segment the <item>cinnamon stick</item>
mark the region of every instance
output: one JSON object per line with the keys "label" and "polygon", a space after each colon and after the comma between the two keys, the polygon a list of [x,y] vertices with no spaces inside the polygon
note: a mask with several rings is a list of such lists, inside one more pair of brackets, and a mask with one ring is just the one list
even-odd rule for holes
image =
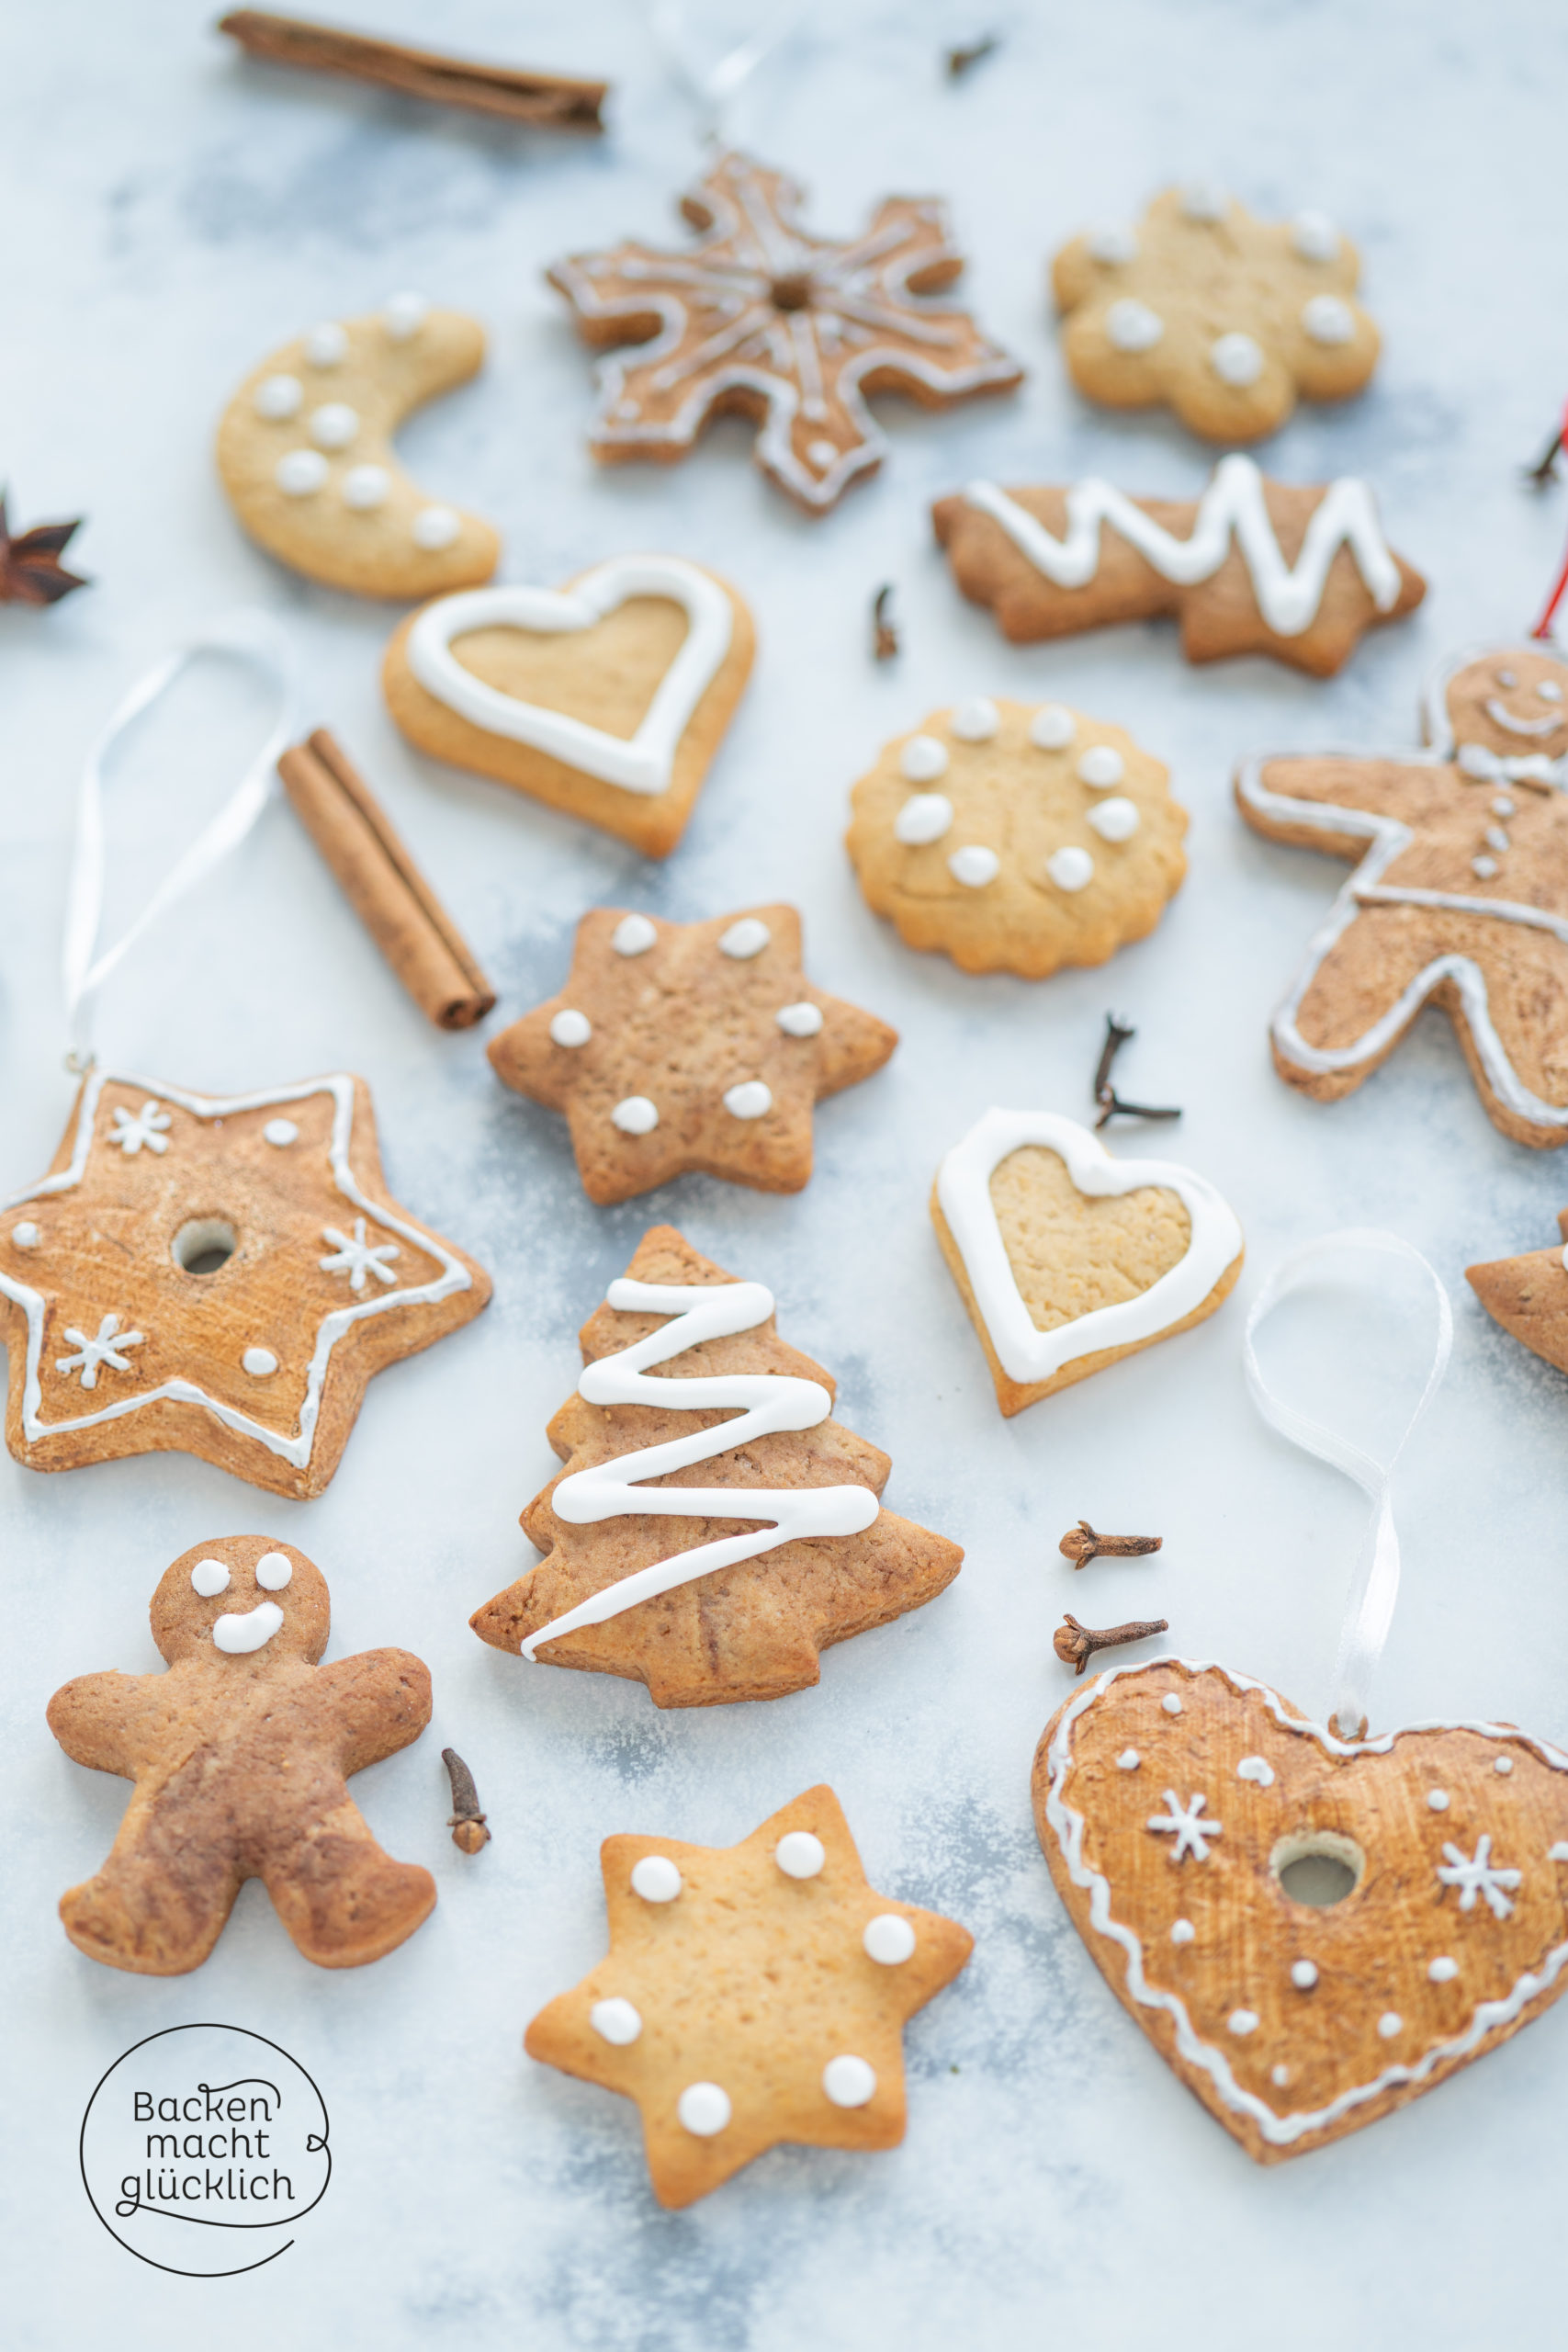
{"label": "cinnamon stick", "polygon": [[368,787],[329,731],[321,728],[280,757],[277,768],[290,800],[346,896],[400,979],[431,1021],[447,1030],[470,1027],[492,1009],[497,998],[473,956]]}
{"label": "cinnamon stick", "polygon": [[598,132],[604,128],[600,113],[609,84],[524,70],[484,66],[439,53],[262,10],[241,8],[221,17],[216,28],[236,40],[248,52],[275,63],[344,75],[427,101],[458,107],[512,119]]}

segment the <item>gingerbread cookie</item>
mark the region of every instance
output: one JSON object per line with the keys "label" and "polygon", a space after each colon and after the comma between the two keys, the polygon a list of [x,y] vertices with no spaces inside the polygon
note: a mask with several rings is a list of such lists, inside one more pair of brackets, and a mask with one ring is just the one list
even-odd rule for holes
{"label": "gingerbread cookie", "polygon": [[75,1762],[133,1781],[135,1791],[105,1867],[62,1897],[60,1912],[72,1943],[93,1959],[132,1973],[169,1977],[196,1969],[210,1955],[245,1880],[261,1878],[286,1929],[303,1956],[323,1968],[361,1966],[396,1949],[429,1916],[437,1897],[427,1870],[390,1860],[348,1795],[347,1777],[413,1743],[431,1719],[430,1677],[422,1660],[400,1649],[376,1650],[320,1666],[331,1625],[328,1587],[303,1553],[259,1535],[195,1545],[166,1569],[151,1602],[152,1633],[169,1671],[141,1676],[103,1671],[73,1679],[54,1694],[47,1710],[51,1731]]}
{"label": "gingerbread cookie", "polygon": [[[568,1469],[527,1506],[521,1524],[546,1558],[473,1616],[473,1630],[492,1645],[542,1662],[642,1679],[659,1706],[688,1706],[777,1697],[818,1681],[818,1651],[917,1608],[946,1588],[963,1562],[959,1547],[878,1507],[892,1465],[886,1455],[830,1419],[834,1383],[824,1369],[777,1339],[773,1295],[761,1283],[732,1279],[670,1227],[654,1227],[580,1336],[586,1369],[577,1392],[549,1424],[548,1439]],[[715,1536],[713,1521],[766,1522]]]}
{"label": "gingerbread cookie", "polygon": [[589,1197],[603,1206],[637,1196],[683,1172],[701,1171],[767,1191],[799,1191],[812,1174],[814,1103],[879,1069],[897,1045],[897,1033],[871,1015],[809,985],[801,969],[801,921],[795,909],[775,904],[688,925],[611,909],[593,910],[580,924],[566,989],[493,1039],[489,1058],[506,1085],[568,1117],[581,1182]]}
{"label": "gingerbread cookie", "polygon": [[1179,1164],[1155,1159],[1116,1160],[1091,1133],[1060,1114],[992,1109],[944,1159],[933,1187],[931,1212],[939,1241],[987,1353],[1001,1410],[1006,1416],[1206,1318],[1224,1301],[1239,1276],[1245,1244],[1235,1213],[1208,1181]]}
{"label": "gingerbread cookie", "polygon": [[[1168,1659],[1111,1668],[1069,1700],[1047,1726],[1034,1760],[1033,1796],[1038,1835],[1059,1894],[1110,1987],[1187,2086],[1256,2160],[1275,2162],[1340,2138],[1416,2098],[1531,2021],[1568,1986],[1568,1755],[1510,1726],[1462,1720],[1348,1741],[1307,1720],[1268,1686],[1224,1667]],[[1337,1875],[1341,1893],[1294,1899],[1292,1878],[1305,1864]]]}
{"label": "gingerbread cookie", "polygon": [[434,309],[416,294],[395,296],[379,313],[318,325],[269,355],[241,385],[220,421],[216,447],[219,472],[242,526],[267,552],[310,578],[358,594],[396,599],[422,598],[490,579],[500,555],[500,539],[487,522],[423,495],[400,464],[391,443],[411,412],[468,381],[482,364],[486,339],[477,322],[459,312]]}
{"label": "gingerbread cookie", "polygon": [[1320,211],[1303,211],[1287,222],[1260,221],[1222,189],[1202,183],[1156,196],[1136,226],[1110,221],[1069,242],[1054,258],[1052,278],[1070,376],[1087,398],[1117,410],[1168,404],[1190,430],[1212,442],[1254,441],[1283,425],[1300,399],[1337,401],[1362,390],[1376,367],[1381,341],[1373,322],[1353,299],[1360,270],[1355,248]]}
{"label": "gingerbread cookie", "polygon": [[863,2151],[899,2144],[906,2122],[901,2029],[967,1963],[974,1938],[953,1919],[884,1897],[871,1888],[836,1795],[820,1784],[781,1809],[738,1846],[717,1849],[642,1836],[612,1836],[600,1849],[611,1945],[604,1961],[533,2018],[524,2041],[528,2055],[636,2100],[639,2109],[654,2195],[668,2209],[688,2205],[781,2142]]}
{"label": "gingerbread cookie", "polygon": [[1393,1051],[1427,1001],[1450,1012],[1489,1115],[1506,1135],[1540,1148],[1568,1141],[1568,661],[1552,647],[1534,643],[1455,655],[1429,684],[1424,707],[1425,752],[1254,756],[1238,770],[1235,797],[1246,821],[1267,837],[1357,860],[1271,1027],[1275,1067],[1289,1083],[1324,1102],[1348,1094]]}
{"label": "gingerbread cookie", "polygon": [[1426,582],[1385,541],[1369,485],[1349,476],[1325,486],[1286,486],[1265,478],[1251,459],[1235,454],[1222,460],[1200,502],[1130,498],[1095,477],[1071,486],[1003,490],[985,481],[934,503],[933,525],[964,596],[993,610],[1003,635],[1016,643],[1059,638],[1105,625],[1169,615],[1179,618],[1183,654],[1194,663],[1259,651],[1314,675],[1330,676],[1343,667],[1368,628],[1407,614],[1422,602]]}
{"label": "gingerbread cookie", "polygon": [[698,245],[675,255],[637,243],[563,259],[546,274],[573,306],[583,339],[598,346],[648,345],[634,356],[606,358],[598,370],[601,398],[589,445],[602,463],[645,458],[669,463],[685,456],[713,416],[737,413],[757,422],[756,462],[809,514],[825,514],[851,483],[878,469],[887,443],[864,405],[866,394],[897,390],[930,410],[1018,385],[1024,372],[961,311],[935,309],[914,298],[948,287],[963,270],[943,205],[932,199],[887,198],[862,237],[842,243],[814,237],[798,220],[803,191],[784,175],[729,153],[682,198],[682,212],[705,235]]}
{"label": "gingerbread cookie", "polygon": [[426,752],[501,781],[625,840],[646,855],[662,857],[675,848],[747,682],[755,644],[750,615],[739,596],[716,576],[681,558],[639,555],[613,559],[578,575],[561,591],[513,585],[484,588],[441,599],[403,623],[384,658],[383,687],[393,719],[408,739]]}
{"label": "gingerbread cookie", "polygon": [[1561,1242],[1549,1248],[1466,1268],[1466,1277],[1489,1315],[1515,1338],[1559,1371],[1568,1372],[1568,1210],[1559,1215]]}
{"label": "gingerbread cookie", "polygon": [[977,697],[930,715],[914,733],[893,740],[853,789],[847,845],[868,905],[893,921],[907,945],[946,952],[965,971],[1008,970],[1037,979],[1066,965],[1099,965],[1122,944],[1150,933],[1185,875],[1186,812],[1168,796],[1168,771],[1120,729],[1053,702],[1036,706]]}
{"label": "gingerbread cookie", "polygon": [[18,1463],[51,1471],[165,1449],[190,1453],[262,1487],[300,1498],[321,1493],[333,1475],[371,1374],[468,1322],[489,1300],[491,1281],[480,1266],[391,1203],[382,1175],[370,1097],[363,1081],[344,1073],[242,1097],[213,1098],[96,1068],[86,1079],[50,1174],[0,1205],[0,1311],[8,1313],[9,1386],[6,1442]]}

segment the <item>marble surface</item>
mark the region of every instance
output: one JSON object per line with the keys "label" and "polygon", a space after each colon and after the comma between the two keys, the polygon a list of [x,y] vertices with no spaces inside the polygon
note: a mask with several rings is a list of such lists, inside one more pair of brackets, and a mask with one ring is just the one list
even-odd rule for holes
{"label": "marble surface", "polygon": [[[1036,1849],[1026,1779],[1034,1739],[1068,1683],[1049,1636],[1066,1606],[1093,1621],[1164,1613],[1192,1656],[1218,1656],[1324,1705],[1360,1499],[1255,1417],[1241,1379],[1242,1306],[1286,1249],[1347,1223],[1386,1224],[1427,1251],[1455,1301],[1454,1370],[1399,1480],[1406,1581],[1373,1709],[1384,1724],[1446,1711],[1566,1736],[1568,1385],[1485,1321],[1461,1280],[1474,1260],[1550,1241],[1568,1170],[1487,1124],[1439,1015],[1353,1099],[1331,1110],[1280,1086],[1269,1069],[1265,1019],[1339,876],[1327,861],[1259,842],[1228,798],[1236,756],[1258,744],[1407,746],[1425,671],[1449,648],[1516,633],[1533,617],[1568,510],[1519,486],[1568,379],[1558,157],[1568,27],[1529,2],[1137,0],[994,12],[1005,46],[954,87],[937,68],[988,13],[905,0],[813,0],[736,107],[733,128],[813,189],[813,220],[848,227],[889,188],[947,191],[972,256],[968,296],[1031,373],[1023,391],[944,421],[884,404],[892,451],[882,475],[823,524],[799,518],[748,464],[747,431],[716,431],[680,469],[595,472],[583,448],[588,368],[541,266],[560,250],[671,230],[671,199],[695,161],[696,114],[630,5],[344,0],[330,15],[615,80],[613,135],[569,144],[240,62],[195,0],[13,10],[6,30],[0,465],[20,520],[85,510],[80,551],[98,584],[54,613],[0,612],[0,1184],[46,1166],[70,1108],[55,976],[74,781],[85,745],[118,693],[165,646],[215,611],[264,605],[288,628],[303,673],[303,706],[360,756],[503,992],[494,1024],[554,989],[574,920],[597,901],[683,918],[784,894],[802,907],[813,976],[900,1027],[904,1043],[878,1078],[826,1107],[810,1187],[790,1199],[701,1182],[605,1213],[578,1190],[561,1126],[492,1079],[481,1039],[436,1035],[401,996],[285,808],[110,987],[98,1038],[114,1057],[204,1090],[360,1069],[376,1088],[389,1178],[495,1272],[495,1299],[476,1326],[381,1376],[328,1495],[306,1508],[267,1498],[180,1457],[41,1478],[0,1458],[6,1635],[1,2222],[8,2344],[51,2352],[67,2339],[142,2348],[1269,2344],[1286,2352],[1348,2334],[1439,2347],[1540,2340],[1559,2307],[1568,2013],[1557,2011],[1419,2106],[1299,2165],[1258,2170],[1200,2109],[1112,2001],[1059,1907]],[[1041,297],[1049,249],[1086,218],[1132,209],[1168,175],[1217,174],[1265,211],[1326,207],[1353,229],[1387,356],[1373,390],[1343,413],[1303,413],[1266,453],[1287,477],[1364,469],[1432,593],[1414,622],[1382,632],[1330,685],[1249,660],[1194,673],[1168,627],[1010,650],[963,604],[928,542],[928,500],[978,470],[1032,480],[1100,469],[1130,488],[1190,493],[1208,459],[1174,427],[1091,413],[1068,390]],[[687,839],[666,867],[476,780],[423,762],[393,734],[377,693],[390,615],[293,581],[241,537],[209,457],[221,402],[267,345],[401,284],[487,320],[492,357],[405,436],[415,471],[494,516],[512,577],[552,580],[620,548],[650,545],[732,571],[757,611],[761,659]],[[525,1668],[480,1646],[466,1615],[531,1556],[516,1514],[553,1466],[544,1426],[574,1383],[575,1332],[647,1223],[670,1218],[730,1269],[771,1283],[785,1335],[832,1366],[852,1424],[895,1461],[888,1501],[966,1546],[967,1565],[936,1605],[830,1653],[818,1689],[768,1707],[659,1716],[638,1687]],[[430,1662],[435,1719],[416,1747],[355,1785],[377,1830],[440,1882],[434,1918],[405,1949],[341,1978],[294,1954],[257,1887],[198,1978],[143,1981],[96,1968],[65,1945],[53,1915],[107,1849],[121,1786],[68,1762],[41,1711],[72,1673],[148,1668],[147,1598],[166,1562],[222,1532],[263,1530],[304,1545],[331,1578],[334,1653],[401,1642]],[[977,1937],[975,1962],[908,2034],[910,2128],[899,2151],[873,2159],[781,2150],[682,2215],[654,2207],[633,2115],[518,2049],[528,2015],[602,1949],[599,1840],[620,1828],[728,1843],[819,1778],[840,1795],[875,1884],[953,1913]],[[883,738],[957,693],[1061,695],[1130,726],[1192,809],[1191,876],[1156,934],[1106,969],[1043,985],[970,977],[908,951],[863,908],[840,844],[847,788]],[[1249,1234],[1241,1299],[1197,1332],[1003,1424],[962,1306],[938,1259],[925,1194],[937,1157],[992,1102],[1080,1112],[1109,1005],[1139,1024],[1128,1089],[1185,1105],[1176,1131],[1127,1129],[1118,1148],[1178,1155],[1212,1176]],[[81,2194],[81,2110],[102,2071],[164,2026],[215,2017],[272,2036],[311,2069],[332,2114],[336,2172],[326,2201],[269,2269],[206,2286],[143,2268],[109,2240]],[[231,678],[196,678],[117,770],[113,907],[123,917],[185,842],[259,716]],[[1295,1392],[1368,1429],[1395,1428],[1419,1378],[1426,1329],[1416,1293],[1329,1294],[1290,1311],[1270,1361]],[[1055,1551],[1078,1515],[1163,1532],[1148,1563],[1072,1577]],[[440,1746],[469,1757],[496,1841],[476,1863],[445,1832]],[[897,582],[902,660],[875,669],[864,650],[867,603]]]}

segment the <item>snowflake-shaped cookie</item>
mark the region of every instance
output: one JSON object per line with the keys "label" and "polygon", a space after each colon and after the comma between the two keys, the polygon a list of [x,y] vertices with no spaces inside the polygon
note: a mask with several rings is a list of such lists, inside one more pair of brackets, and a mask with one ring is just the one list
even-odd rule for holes
{"label": "snowflake-shaped cookie", "polygon": [[1271,434],[1288,419],[1299,399],[1335,401],[1361,390],[1373,372],[1381,348],[1378,329],[1353,298],[1359,273],[1357,251],[1322,213],[1304,210],[1287,222],[1261,221],[1222,189],[1199,184],[1157,195],[1137,225],[1106,222],[1064,245],[1053,263],[1053,288],[1065,322],[1066,361],[1075,384],[1090,399],[1115,409],[1168,404],[1193,433],[1212,441],[1246,442]]}
{"label": "snowflake-shaped cookie", "polygon": [[602,401],[590,435],[593,455],[605,463],[643,457],[667,462],[684,457],[713,415],[737,412],[758,422],[757,462],[809,513],[825,513],[856,477],[876,470],[887,444],[865,407],[866,393],[896,390],[933,410],[981,392],[1013,389],[1023,370],[962,311],[937,310],[911,298],[946,288],[964,267],[940,200],[886,198],[863,237],[842,243],[813,236],[797,219],[804,192],[784,175],[729,153],[682,200],[682,212],[705,236],[690,252],[673,255],[637,243],[560,260],[547,275],[574,306],[583,338],[598,345],[643,345],[635,357],[605,359],[599,371]]}

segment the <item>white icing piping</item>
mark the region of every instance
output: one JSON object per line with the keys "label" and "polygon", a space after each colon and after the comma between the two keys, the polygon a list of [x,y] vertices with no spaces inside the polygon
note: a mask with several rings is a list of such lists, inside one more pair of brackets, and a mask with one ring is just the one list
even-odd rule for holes
{"label": "white icing piping", "polygon": [[[439,599],[417,616],[407,641],[408,667],[427,692],[470,723],[492,734],[526,744],[605,782],[650,797],[669,789],[682,737],[730,648],[734,624],[729,596],[714,578],[677,557],[644,556],[615,558],[592,569],[565,593],[522,585],[479,588]],[[587,630],[631,598],[651,595],[677,603],[687,615],[689,629],[632,739],[615,736],[566,713],[531,704],[491,686],[462,665],[449,650],[454,638],[488,627],[510,627],[545,635]]]}
{"label": "white icing piping", "polygon": [[707,1340],[754,1329],[773,1314],[773,1296],[761,1283],[744,1282],[702,1286],[661,1284],[618,1279],[608,1287],[607,1304],[618,1313],[652,1312],[671,1317],[644,1339],[586,1367],[577,1392],[590,1403],[658,1406],[683,1412],[739,1407],[739,1417],[656,1446],[642,1448],[561,1478],[549,1499],[557,1515],[572,1525],[632,1515],[769,1520],[769,1528],[706,1544],[624,1577],[523,1640],[521,1653],[533,1661],[539,1644],[616,1616],[644,1600],[793,1541],[863,1532],[879,1516],[878,1496],[859,1484],[791,1488],[650,1487],[641,1483],[734,1451],[774,1431],[810,1430],[829,1417],[832,1399],[820,1383],[787,1375],[731,1374],[682,1378],[649,1377],[645,1367],[663,1363]]}
{"label": "white icing piping", "polygon": [[1201,498],[1190,537],[1176,539],[1122,492],[1100,478],[1089,478],[1066,491],[1067,537],[1060,541],[1006,493],[989,481],[972,481],[964,494],[967,503],[992,517],[1033,566],[1061,588],[1081,589],[1100,570],[1101,526],[1107,524],[1167,580],[1188,586],[1213,577],[1224,565],[1234,539],[1247,565],[1259,612],[1275,636],[1300,636],[1314,623],[1337,549],[1348,546],[1378,611],[1392,611],[1401,593],[1402,574],[1383,537],[1369,486],[1358,478],[1341,477],[1330,484],[1312,514],[1294,569],[1286,564],[1268,513],[1261,473],[1253,460],[1235,453],[1222,459]]}
{"label": "white icing piping", "polygon": [[1090,1893],[1090,1924],[1097,1933],[1120,1945],[1127,1954],[1126,1986],[1137,2004],[1167,2011],[1174,2022],[1176,2049],[1183,2059],[1207,2074],[1224,2105],[1251,2120],[1268,2143],[1288,2147],[1401,2083],[1424,2082],[1441,2063],[1471,2056],[1491,2032],[1514,2021],[1535,1997],[1551,1988],[1568,1962],[1568,1941],[1552,1948],[1540,1971],[1522,1973],[1506,1999],[1478,2003],[1463,2033],[1433,2046],[1415,2064],[1392,2064],[1369,2083],[1353,2086],[1319,2109],[1282,2116],[1237,2084],[1223,2051],[1199,2038],[1181,1996],[1149,1984],[1144,1973],[1144,1948],[1138,1936],[1111,1917],[1110,1883],[1082,1860],[1085,1818],[1064,1802],[1059,1791],[1072,1762],[1071,1732],[1076,1720],[1119,1679],[1177,1665],[1193,1677],[1215,1670],[1239,1693],[1259,1694],[1283,1730],[1312,1737],[1329,1755],[1387,1754],[1402,1733],[1459,1730],[1524,1745],[1553,1770],[1568,1771],[1568,1755],[1515,1728],[1465,1719],[1414,1724],[1368,1740],[1343,1741],[1324,1727],[1289,1714],[1278,1694],[1268,1686],[1214,1662],[1167,1657],[1109,1669],[1065,1708],[1048,1754],[1049,1777],[1046,1813],[1074,1884]]}
{"label": "white icing piping", "polygon": [[82,1180],[94,1136],[97,1105],[105,1084],[121,1084],[200,1117],[219,1119],[276,1103],[303,1102],[320,1093],[331,1093],[335,1106],[328,1156],[335,1186],[355,1206],[442,1265],[440,1278],[423,1285],[388,1291],[328,1314],[318,1328],[297,1430],[292,1436],[282,1434],[180,1376],[169,1379],[154,1389],[116,1401],[95,1412],[49,1423],[42,1419],[39,1373],[46,1306],[43,1295],[0,1269],[0,1292],[24,1308],[28,1327],[23,1396],[23,1430],[28,1442],[107,1423],[165,1399],[202,1406],[227,1427],[257,1442],[299,1469],[310,1463],[323,1385],[332,1350],[352,1325],[367,1317],[409,1305],[433,1303],[471,1287],[471,1275],[442,1241],[408,1223],[360,1189],[348,1160],[354,1110],[354,1080],[342,1073],[242,1097],[208,1098],[128,1074],[95,1069],[84,1086],[72,1159],[65,1169],[1,1201],[0,1211],[69,1190]]}
{"label": "white icing piping", "polygon": [[[1089,1131],[1058,1114],[991,1109],[942,1160],[937,1179],[937,1195],[996,1353],[1009,1377],[1022,1385],[1051,1378],[1066,1364],[1106,1349],[1134,1345],[1156,1337],[1201,1304],[1243,1248],[1243,1233],[1232,1210],[1212,1183],[1183,1166],[1156,1159],[1114,1160]],[[1144,1187],[1166,1187],[1179,1196],[1190,1220],[1190,1241],[1183,1259],[1138,1296],[1091,1311],[1046,1332],[1032,1324],[1011,1271],[989,1191],[991,1173],[1009,1154],[1025,1145],[1042,1145],[1059,1153],[1077,1190],[1091,1198],[1116,1197]]]}

